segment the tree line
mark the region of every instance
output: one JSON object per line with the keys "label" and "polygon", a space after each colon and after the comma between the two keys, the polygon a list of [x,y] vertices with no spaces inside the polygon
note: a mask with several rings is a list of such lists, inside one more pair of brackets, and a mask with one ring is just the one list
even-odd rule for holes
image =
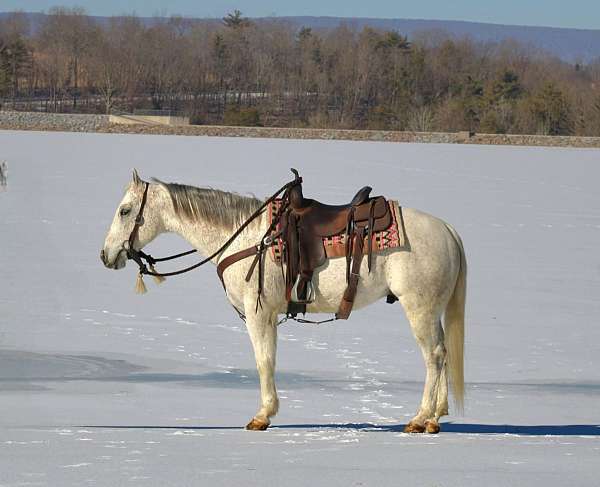
{"label": "tree line", "polygon": [[174,110],[190,115],[192,123],[332,128],[450,131],[468,130],[478,132],[600,136],[600,62],[574,65],[515,42],[487,43],[455,38],[441,32],[421,32],[410,39],[395,31],[384,31],[371,28],[355,29],[349,24],[326,30],[297,27],[281,21],[249,20],[236,10],[219,21],[201,21],[175,17],[147,22],[134,16],[113,18],[100,24],[80,9],[53,8],[33,30],[26,15],[17,13],[0,23],[0,102],[6,108],[68,112],[109,113],[141,109]]}

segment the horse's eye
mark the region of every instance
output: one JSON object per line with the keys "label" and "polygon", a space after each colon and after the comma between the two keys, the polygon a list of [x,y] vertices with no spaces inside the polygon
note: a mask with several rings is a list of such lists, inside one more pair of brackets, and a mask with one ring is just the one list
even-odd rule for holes
{"label": "horse's eye", "polygon": [[121,216],[125,216],[129,214],[131,210],[130,208],[124,207],[122,209],[121,207],[120,214]]}

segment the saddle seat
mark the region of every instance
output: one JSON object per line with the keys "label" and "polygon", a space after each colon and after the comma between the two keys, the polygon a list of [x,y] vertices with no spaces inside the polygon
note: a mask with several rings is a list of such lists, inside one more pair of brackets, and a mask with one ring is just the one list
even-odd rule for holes
{"label": "saddle seat", "polygon": [[304,233],[312,234],[316,237],[327,237],[340,234],[347,230],[350,219],[356,226],[366,226],[371,214],[371,202],[374,202],[373,214],[374,226],[373,231],[385,230],[391,223],[391,217],[386,200],[382,197],[370,198],[370,194],[373,189],[369,186],[365,186],[358,191],[349,204],[341,205],[328,205],[315,200],[303,197],[301,186],[299,185],[294,187],[290,193],[290,207]]}
{"label": "saddle seat", "polygon": [[333,209],[340,210],[348,209],[353,206],[356,206],[368,201],[370,193],[373,189],[369,186],[365,186],[360,189],[352,199],[350,203],[343,205],[327,205],[311,199],[304,198],[301,185],[299,184],[290,189],[289,199],[290,197],[290,207],[297,211],[300,211],[316,203],[321,206]]}

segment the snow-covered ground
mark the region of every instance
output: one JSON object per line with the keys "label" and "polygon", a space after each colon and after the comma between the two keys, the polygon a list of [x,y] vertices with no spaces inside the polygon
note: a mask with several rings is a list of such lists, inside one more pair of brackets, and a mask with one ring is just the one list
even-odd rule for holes
{"label": "snow-covered ground", "polygon": [[[142,485],[393,486],[598,485],[600,454],[600,151],[592,150],[119,135],[44,133],[0,131],[0,159],[8,163],[7,187],[0,194],[0,486]],[[158,288],[148,279],[149,295],[134,295],[134,267],[117,272],[104,269],[97,254],[133,166],[143,176],[266,196],[290,178],[289,166],[297,167],[305,179],[305,194],[339,204],[350,198],[358,187],[368,183],[378,192],[441,217],[455,226],[464,239],[470,267],[466,343],[467,405],[463,417],[449,416],[439,436],[402,434],[402,428],[419,404],[425,367],[399,305],[381,304],[353,313],[351,321],[319,326],[285,324],[281,326],[277,377],[282,407],[268,432],[246,432],[242,428],[256,410],[259,395],[251,348],[243,326],[225,300],[213,267],[170,280]],[[188,247],[176,237],[165,236],[151,246],[153,253],[165,255]]]}

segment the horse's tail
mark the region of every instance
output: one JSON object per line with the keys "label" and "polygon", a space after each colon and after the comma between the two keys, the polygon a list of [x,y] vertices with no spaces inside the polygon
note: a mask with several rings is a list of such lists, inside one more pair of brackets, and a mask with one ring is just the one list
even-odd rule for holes
{"label": "horse's tail", "polygon": [[462,413],[464,406],[464,325],[466,294],[467,264],[463,245],[460,237],[454,228],[447,224],[448,229],[456,243],[460,256],[459,272],[455,285],[453,293],[446,307],[444,318],[445,342],[447,353],[447,368],[449,376],[451,388],[457,410]]}

